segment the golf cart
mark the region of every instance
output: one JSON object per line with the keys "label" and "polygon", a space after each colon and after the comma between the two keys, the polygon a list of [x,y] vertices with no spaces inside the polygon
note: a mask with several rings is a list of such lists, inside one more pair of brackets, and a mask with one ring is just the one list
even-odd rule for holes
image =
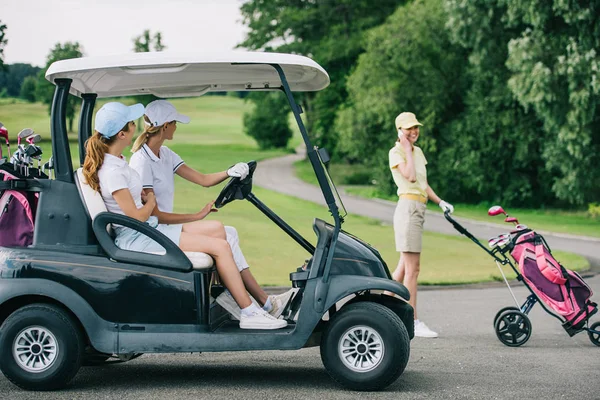
{"label": "golf cart", "polygon": [[[260,350],[292,350],[320,345],[322,360],[328,373],[341,384],[355,390],[379,390],[393,383],[406,367],[413,333],[413,312],[406,287],[392,280],[386,264],[375,249],[340,228],[346,213],[325,167],[327,152],[312,146],[291,92],[323,90],[330,82],[325,70],[309,58],[289,54],[234,52],[215,55],[178,55],[164,52],[72,59],[52,63],[45,77],[56,86],[51,113],[51,134],[55,179],[19,179],[8,185],[11,189],[40,194],[36,206],[33,242],[30,246],[0,246],[0,369],[12,383],[29,390],[52,390],[66,386],[82,365],[97,364],[114,357],[125,362],[144,353],[210,352]],[[234,200],[248,200],[311,255],[306,265],[290,272],[291,285],[298,289],[283,314],[289,326],[278,330],[243,330],[214,299],[220,288],[213,279],[215,270],[212,258],[202,253],[185,253],[157,230],[132,218],[107,212],[101,197],[85,183],[80,168],[74,170],[67,136],[65,112],[68,93],[82,98],[78,135],[79,161],[83,166],[86,140],[92,135],[92,117],[96,98],[152,94],[161,98],[200,96],[208,92],[280,90],[285,93],[299,127],[321,190],[333,219],[333,225],[315,218],[316,246],[310,243],[252,194],[252,174],[258,164],[249,162],[251,173],[243,180],[231,178],[218,197],[216,207],[222,207]],[[127,251],[116,247],[110,232],[111,223],[136,229],[160,244],[166,251],[160,255]],[[381,294],[383,290],[395,293],[395,297]]]}

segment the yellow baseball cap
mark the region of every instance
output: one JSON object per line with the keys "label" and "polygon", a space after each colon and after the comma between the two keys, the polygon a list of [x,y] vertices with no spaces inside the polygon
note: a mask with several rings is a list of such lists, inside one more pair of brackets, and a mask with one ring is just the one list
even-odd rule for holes
{"label": "yellow baseball cap", "polygon": [[411,127],[419,125],[419,126],[423,126],[416,118],[415,114],[410,112],[403,112],[397,116],[395,120],[396,128],[398,129],[402,128],[403,129],[407,129]]}

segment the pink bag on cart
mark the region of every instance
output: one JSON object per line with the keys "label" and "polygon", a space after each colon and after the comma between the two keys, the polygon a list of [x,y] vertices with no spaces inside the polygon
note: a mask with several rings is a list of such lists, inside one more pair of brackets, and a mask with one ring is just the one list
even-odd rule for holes
{"label": "pink bag on cart", "polygon": [[7,167],[0,169],[0,202],[0,246],[12,247],[14,246],[23,247],[31,245],[33,242],[35,215],[39,193],[30,191],[26,180],[13,173]]}
{"label": "pink bag on cart", "polygon": [[520,272],[525,282],[544,304],[557,314],[561,316],[566,320],[565,325],[572,329],[581,329],[592,314],[597,311],[596,304],[589,300],[594,293],[578,273],[566,269],[554,258],[542,237],[531,230],[519,237],[516,242],[511,254],[518,263]]}

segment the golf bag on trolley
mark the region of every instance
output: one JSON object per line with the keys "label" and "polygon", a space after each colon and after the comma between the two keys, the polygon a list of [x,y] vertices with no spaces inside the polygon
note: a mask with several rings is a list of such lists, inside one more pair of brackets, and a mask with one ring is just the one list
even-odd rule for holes
{"label": "golf bag on trolley", "polygon": [[513,237],[514,246],[511,251],[512,256],[518,264],[519,271],[524,281],[544,304],[548,306],[552,311],[562,316],[565,320],[563,326],[569,334],[573,335],[582,329],[589,318],[597,312],[597,305],[589,299],[593,294],[592,290],[578,274],[563,267],[552,255],[549,247],[542,236],[531,230],[524,230]]}

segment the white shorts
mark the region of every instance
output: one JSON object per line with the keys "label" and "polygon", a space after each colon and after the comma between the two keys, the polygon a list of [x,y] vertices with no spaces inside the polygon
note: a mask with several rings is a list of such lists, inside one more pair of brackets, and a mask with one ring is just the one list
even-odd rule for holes
{"label": "white shorts", "polygon": [[396,250],[399,252],[409,252],[420,253],[422,249],[422,239],[424,219],[425,217],[426,204],[413,200],[403,199],[399,199],[394,215],[393,222],[395,237]]}
{"label": "white shorts", "polygon": [[[124,227],[120,227],[114,243],[121,249],[126,250],[157,254],[155,253],[164,254],[166,250],[156,242],[147,236],[133,229]],[[182,229],[182,224],[174,224],[170,225],[164,224],[158,224],[158,219],[152,215],[146,223],[155,228],[166,236],[178,246],[180,240]]]}

